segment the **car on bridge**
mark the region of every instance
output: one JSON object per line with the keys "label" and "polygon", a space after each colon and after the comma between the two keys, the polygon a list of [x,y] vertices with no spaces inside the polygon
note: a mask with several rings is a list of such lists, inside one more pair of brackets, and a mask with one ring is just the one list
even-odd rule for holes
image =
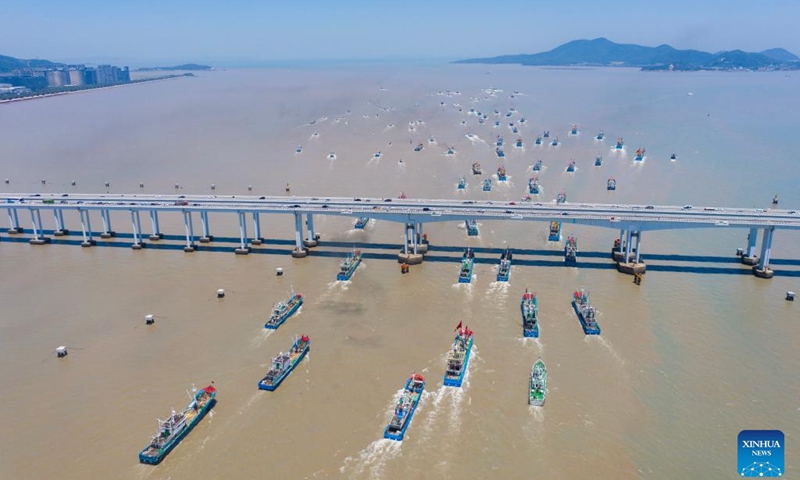
{"label": "car on bridge", "polygon": [[652,205],[647,205],[645,208],[645,209],[652,210],[654,209],[654,206]]}
{"label": "car on bridge", "polygon": [[684,210],[689,210],[693,208],[692,205],[685,205],[681,208]]}

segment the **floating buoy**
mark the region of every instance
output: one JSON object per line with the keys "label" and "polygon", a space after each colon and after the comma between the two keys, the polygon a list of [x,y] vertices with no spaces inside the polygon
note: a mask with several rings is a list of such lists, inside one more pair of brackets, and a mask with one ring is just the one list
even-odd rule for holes
{"label": "floating buoy", "polygon": [[223,298],[225,296],[225,292],[224,289],[218,289],[217,292],[217,297],[219,298]]}
{"label": "floating buoy", "polygon": [[401,273],[404,274],[408,273],[409,271],[409,264],[405,263],[401,264]]}
{"label": "floating buoy", "polygon": [[283,268],[279,267],[276,270],[276,276],[282,276],[284,272],[283,273]]}
{"label": "floating buoy", "polygon": [[794,301],[795,296],[795,292],[791,291],[787,291],[785,300],[786,299],[788,301]]}
{"label": "floating buoy", "polygon": [[56,348],[57,357],[62,358],[68,355],[67,347],[65,346],[60,346]]}
{"label": "floating buoy", "polygon": [[145,316],[145,320],[147,325],[150,325],[154,324],[154,316],[151,314],[149,314]]}

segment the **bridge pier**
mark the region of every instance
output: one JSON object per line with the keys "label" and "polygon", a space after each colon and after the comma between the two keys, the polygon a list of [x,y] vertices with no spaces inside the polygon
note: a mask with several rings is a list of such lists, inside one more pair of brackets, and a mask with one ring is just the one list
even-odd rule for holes
{"label": "bridge pier", "polygon": [[772,278],[774,275],[774,271],[769,266],[774,228],[775,227],[766,227],[763,234],[762,243],[761,256],[758,262],[758,265],[753,267],[753,271],[754,275],[760,278]]}
{"label": "bridge pier", "polygon": [[110,212],[108,209],[104,209],[100,211],[101,213],[101,219],[103,223],[103,231],[100,236],[103,239],[108,239],[116,236],[115,232],[111,230]]}
{"label": "bridge pier", "polygon": [[202,235],[199,239],[199,243],[208,243],[213,241],[213,236],[209,234],[209,230],[208,211],[204,210],[200,212],[201,223]]}
{"label": "bridge pier", "polygon": [[418,252],[425,255],[428,251],[429,244],[426,237],[423,232],[423,227],[424,223],[418,222],[416,225],[416,240],[417,248]]}
{"label": "bridge pier", "polygon": [[96,244],[92,237],[92,235],[89,211],[87,210],[79,209],[80,222],[81,224],[83,240],[81,244],[82,247],[90,247]]}
{"label": "bridge pier", "polygon": [[246,220],[244,212],[238,212],[239,219],[240,235],[240,247],[235,249],[235,254],[240,255],[246,255],[250,253],[250,248],[247,243],[247,239]]}
{"label": "bridge pier", "polygon": [[[418,241],[417,222],[408,222],[404,224],[404,243],[402,251],[398,256],[398,262],[411,265],[423,263],[423,254],[418,251]],[[413,242],[410,245],[409,241]]]}
{"label": "bridge pier", "polygon": [[160,240],[163,238],[163,234],[160,231],[160,227],[158,213],[156,210],[150,210],[150,215],[149,213],[151,223],[152,233],[149,237],[150,240],[155,242]]}
{"label": "bridge pier", "polygon": [[193,232],[193,225],[192,221],[191,212],[187,211],[183,212],[184,217],[184,221],[186,233],[186,245],[184,248],[184,252],[190,253],[195,251],[194,239]]}
{"label": "bridge pier", "polygon": [[252,245],[261,245],[263,240],[261,235],[260,220],[260,215],[256,212],[252,213],[253,218],[254,232],[254,236],[251,242]]}
{"label": "bridge pier", "polygon": [[141,240],[141,225],[139,212],[135,210],[131,210],[131,215],[133,235],[134,242],[131,247],[134,250],[140,250],[146,246]]}
{"label": "bridge pier", "polygon": [[[628,230],[626,234],[627,240],[625,257],[617,262],[617,268],[619,272],[631,275],[644,274],[646,271],[646,264],[642,261],[640,256],[641,250],[641,242],[642,230]],[[632,251],[634,238],[636,243],[635,247],[635,251]]]}
{"label": "bridge pier", "polygon": [[745,251],[741,258],[741,262],[745,265],[752,266],[758,265],[759,261],[756,255],[756,246],[758,230],[757,228],[751,228],[748,234],[747,239],[747,243]]}
{"label": "bridge pier", "polygon": [[304,247],[303,240],[303,229],[302,214],[295,212],[295,234],[296,246],[292,253],[292,257],[297,258],[303,258],[307,256],[308,252]]}
{"label": "bridge pier", "polygon": [[8,234],[16,234],[23,233],[23,229],[20,226],[18,217],[18,213],[16,209],[12,209],[8,208],[8,215],[10,224],[10,228],[8,230]]}
{"label": "bridge pier", "polygon": [[42,225],[41,215],[39,210],[30,209],[31,218],[33,226],[33,230],[34,238],[28,241],[32,245],[42,245],[50,242],[50,239],[44,236]]}
{"label": "bridge pier", "polygon": [[308,236],[303,243],[305,247],[310,248],[316,247],[318,244],[319,236],[315,232],[313,224],[313,215],[309,213],[306,216],[306,224],[308,232]]}
{"label": "bridge pier", "polygon": [[630,253],[627,248],[630,243],[630,232],[624,229],[620,231],[620,235],[618,239],[615,239],[615,245],[612,249],[612,259],[617,262],[625,262],[630,259]]}
{"label": "bridge pier", "polygon": [[56,229],[53,233],[54,236],[63,236],[69,234],[68,230],[64,228],[64,224],[65,224],[63,216],[63,210],[59,209],[53,210],[56,224]]}

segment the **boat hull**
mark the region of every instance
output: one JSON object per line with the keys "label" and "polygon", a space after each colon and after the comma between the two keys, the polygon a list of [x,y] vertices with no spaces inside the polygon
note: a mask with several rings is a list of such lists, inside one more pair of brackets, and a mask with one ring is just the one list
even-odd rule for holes
{"label": "boat hull", "polygon": [[[384,438],[397,441],[402,441],[407,430],[413,419],[414,414],[417,408],[423,392],[424,392],[424,382],[416,400],[413,404],[411,410],[408,415],[408,417],[402,428],[398,431],[394,432],[390,432],[388,425],[384,432]],[[409,387],[410,381],[407,381],[406,388],[407,390]]]}
{"label": "boat hull", "polygon": [[286,370],[283,374],[278,380],[278,381],[271,385],[264,383],[264,378],[258,383],[258,387],[260,390],[273,391],[277,389],[282,383],[293,371],[300,363],[306,355],[310,348],[310,344],[307,344],[302,353],[298,356],[289,369]]}
{"label": "boat hull", "polygon": [[206,403],[206,404],[198,413],[187,427],[167,445],[159,451],[158,455],[147,455],[144,453],[147,449],[146,447],[139,455],[139,461],[144,464],[155,465],[159,464],[183,439],[206,415],[216,403],[216,391],[213,398]]}
{"label": "boat hull", "polygon": [[466,350],[464,362],[463,366],[460,373],[458,377],[449,377],[445,374],[443,385],[446,386],[457,387],[461,387],[468,367],[471,351],[473,344],[474,337],[470,337],[470,339]]}
{"label": "boat hull", "polygon": [[470,262],[468,270],[468,275],[459,275],[459,280],[458,278],[459,283],[464,283],[466,284],[471,283],[472,275],[473,270],[474,266],[473,262]]}
{"label": "boat hull", "polygon": [[575,300],[573,300],[572,303],[573,308],[579,320],[583,330],[586,335],[600,335],[601,331],[600,326],[596,323],[596,327],[592,327],[587,324]]}
{"label": "boat hull", "polygon": [[525,315],[524,300],[523,300],[520,307],[522,316],[523,333],[523,337],[528,338],[539,338],[539,327],[538,318],[534,329],[529,329],[525,328],[525,319],[526,321]]}
{"label": "boat hull", "polygon": [[278,329],[282,325],[299,309],[303,302],[303,298],[301,296],[298,301],[288,310],[284,314],[277,322],[273,323],[266,323],[265,326],[266,329]]}

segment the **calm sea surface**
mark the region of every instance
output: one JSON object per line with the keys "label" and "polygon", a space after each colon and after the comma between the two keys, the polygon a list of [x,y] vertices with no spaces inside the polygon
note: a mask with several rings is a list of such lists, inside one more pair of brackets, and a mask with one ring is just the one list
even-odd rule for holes
{"label": "calm sea surface", "polygon": [[[113,239],[118,248],[0,242],[0,410],[3,479],[369,478],[555,478],[734,478],[738,432],[744,429],[781,429],[786,435],[786,471],[796,476],[800,451],[800,309],[782,298],[787,290],[800,291],[800,233],[777,230],[773,251],[774,280],[756,279],[733,255],[746,239],[746,230],[708,229],[643,233],[642,249],[649,271],[640,287],[615,270],[608,256],[616,231],[565,224],[564,232],[580,239],[579,268],[564,268],[559,254],[564,244],[547,243],[547,223],[480,223],[480,237],[467,237],[461,223],[427,224],[432,248],[425,263],[402,276],[394,257],[402,242],[402,226],[378,221],[356,232],[349,217],[315,217],[322,243],[307,259],[291,259],[292,218],[263,216],[264,255],[234,256],[232,241],[214,242],[223,251],[187,253],[172,249],[129,250],[130,239]],[[533,162],[543,159],[541,201],[550,201],[564,188],[569,201],[767,208],[777,192],[783,208],[799,208],[800,76],[781,73],[647,73],[623,69],[561,69],[441,65],[201,72],[197,77],[0,105],[0,179],[3,192],[176,192],[226,195],[281,195],[287,182],[295,195],[466,199],[521,200]],[[139,465],[137,455],[172,408],[184,408],[187,389],[212,382],[219,388],[217,407],[158,467]],[[426,375],[426,392],[403,443],[381,439],[399,391],[412,370]],[[271,358],[302,333],[312,337],[311,354],[275,393],[256,390]],[[464,389],[443,388],[444,358],[459,320],[475,331],[475,345]],[[583,286],[591,292],[603,334],[586,338],[570,306],[571,292]],[[272,304],[286,297],[291,285],[307,297],[301,311],[275,332],[262,329]],[[538,293],[542,338],[521,339],[520,297],[526,287]],[[526,404],[528,373],[538,356],[548,364],[547,406],[536,410]],[[501,165],[493,150],[496,135],[504,135],[509,182],[482,193],[479,182]],[[367,257],[350,282],[334,282],[339,263],[352,244],[362,246]],[[478,260],[471,285],[457,285],[460,253],[465,246],[476,247]],[[506,246],[518,249],[509,284],[495,283],[499,251]],[[213,235],[233,238],[239,233],[235,216],[210,216]],[[161,215],[164,233],[183,235],[180,216]],[[533,141],[546,128],[562,145],[535,147]],[[130,218],[113,216],[114,231],[130,233]],[[525,147],[515,148],[509,121],[518,125]],[[633,164],[633,150],[646,147],[646,162]],[[69,212],[66,227],[80,232],[77,213]],[[51,353],[60,344],[73,348],[64,360]],[[625,153],[610,150],[617,136],[625,137]],[[466,193],[455,189],[460,175],[469,177]],[[483,177],[470,175],[471,163],[483,164]],[[609,176],[618,179],[615,193],[604,189]],[[578,163],[575,174],[564,173],[571,157]],[[158,315],[155,326],[143,325],[148,313]],[[489,116],[481,125],[470,108]],[[216,288],[226,288],[226,299],[215,298]],[[603,167],[593,167],[594,156],[603,155]],[[579,135],[569,135],[570,123],[578,123]]]}

